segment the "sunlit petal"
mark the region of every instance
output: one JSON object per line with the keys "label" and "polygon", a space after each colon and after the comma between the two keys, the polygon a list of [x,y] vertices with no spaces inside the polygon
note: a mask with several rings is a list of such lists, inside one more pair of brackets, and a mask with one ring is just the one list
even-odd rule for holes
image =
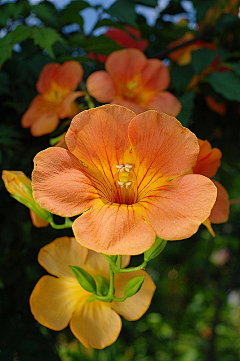
{"label": "sunlit petal", "polygon": [[115,276],[115,287],[116,291],[115,293],[116,297],[123,297],[126,284],[128,281],[135,277],[146,275],[141,289],[135,295],[127,299],[123,302],[119,302],[113,301],[112,306],[115,310],[127,320],[132,321],[139,319],[146,312],[150,305],[156,287],[150,276],[146,272],[142,271],[136,271],[138,272],[122,273]]}
{"label": "sunlit petal", "polygon": [[91,206],[91,201],[99,197],[99,196],[90,179],[83,174],[84,168],[80,161],[76,158],[66,149],[58,147],[53,147],[38,153],[34,160],[35,164],[34,170],[32,176],[33,198],[40,204],[42,208],[46,209],[55,214],[65,217],[69,217],[80,214]]}
{"label": "sunlit petal", "polygon": [[61,237],[56,239],[42,248],[41,249],[38,256],[38,261],[47,271],[53,275],[60,277],[69,278],[74,278],[73,273],[69,266],[77,266],[82,267],[86,260],[88,254],[88,250],[80,245],[74,238],[65,237]]}
{"label": "sunlit petal", "polygon": [[158,236],[163,239],[172,240],[184,239],[189,237],[197,231],[199,226],[203,222],[209,217],[211,209],[215,203],[217,190],[212,181],[205,177],[193,174],[189,174],[175,179],[167,185],[160,188],[158,192],[149,195],[139,203],[146,209],[146,220],[153,228]]}
{"label": "sunlit petal", "polygon": [[82,289],[76,279],[61,279],[46,275],[41,278],[36,285],[30,297],[30,303],[31,311],[38,322],[51,329],[58,330],[65,328],[68,324],[79,300],[82,299],[82,304],[89,295],[91,295]]}
{"label": "sunlit petal", "polygon": [[91,172],[96,172],[97,168],[100,171],[104,178],[107,185],[111,188],[116,171],[116,165],[129,162],[128,154],[130,145],[127,136],[127,129],[130,122],[135,115],[131,110],[122,107],[106,105],[101,107],[82,112],[73,119],[70,127],[66,135],[66,142],[69,149],[73,155],[84,162]]}
{"label": "sunlit petal", "polygon": [[129,126],[129,136],[133,149],[133,153],[136,157],[135,166],[135,171],[138,182],[138,198],[142,198],[142,191],[148,188],[154,189],[159,186],[159,182],[162,178],[178,176],[187,172],[195,164],[197,157],[199,148],[196,136],[186,128],[185,128],[175,119],[165,114],[161,114],[154,111],[149,111],[146,113],[142,113],[135,117]]}
{"label": "sunlit petal", "polygon": [[76,92],[72,92],[68,94],[61,104],[59,110],[59,118],[62,119],[66,118],[67,117],[71,118],[75,116],[79,111],[79,110],[75,102],[73,101],[77,98],[84,95],[86,93],[82,91],[78,91]]}
{"label": "sunlit petal", "polygon": [[210,143],[207,140],[203,141],[199,139],[198,140],[200,148],[199,154],[196,165],[193,168],[193,173],[200,174],[204,175],[210,178],[212,178],[216,173],[221,164],[220,160],[222,156],[222,152],[217,148],[212,148]]}
{"label": "sunlit petal", "polygon": [[144,222],[140,215],[136,213],[134,206],[114,204],[105,205],[98,202],[97,206],[95,203],[94,208],[85,213],[74,221],[73,226],[73,230],[77,241],[87,248],[96,250],[94,251],[112,255],[120,254],[127,255],[140,254],[149,248],[154,243],[155,237],[155,233],[149,225]]}
{"label": "sunlit petal", "polygon": [[117,313],[112,309],[109,304],[97,301],[83,304],[78,304],[78,306],[74,313],[70,323],[70,327],[73,333],[78,340],[86,347],[92,347],[98,349],[102,349],[110,345],[115,342],[118,337],[121,330],[122,324],[121,319]]}

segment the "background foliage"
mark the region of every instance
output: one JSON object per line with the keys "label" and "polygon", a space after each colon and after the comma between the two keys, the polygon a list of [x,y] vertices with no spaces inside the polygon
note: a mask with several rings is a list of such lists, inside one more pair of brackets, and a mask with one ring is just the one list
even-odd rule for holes
{"label": "background foliage", "polygon": [[[217,235],[213,239],[203,225],[195,236],[180,242],[169,242],[163,253],[149,264],[148,271],[158,286],[150,308],[143,318],[135,322],[123,321],[123,328],[119,339],[112,346],[100,351],[84,348],[67,329],[59,333],[47,329],[37,323],[30,312],[28,300],[33,287],[44,272],[37,262],[37,255],[41,247],[63,234],[49,228],[35,229],[31,222],[28,210],[9,196],[1,181],[0,185],[1,195],[0,292],[1,296],[0,311],[0,359],[8,361],[56,361],[94,360],[103,361],[148,361],[152,360],[167,361],[240,361],[240,229],[239,216],[240,206],[235,199],[240,197],[240,46],[240,20],[237,14],[238,1],[204,0],[184,1],[172,0],[163,8],[159,0],[160,10],[154,26],[150,26],[143,15],[136,13],[139,5],[157,9],[157,0],[119,0],[106,10],[101,6],[91,6],[87,1],[75,0],[62,9],[58,9],[48,0],[33,6],[26,0],[0,4],[0,95],[1,99],[0,148],[0,163],[2,169],[23,171],[30,177],[32,170],[32,160],[37,152],[49,146],[49,139],[62,133],[64,124],[51,135],[33,138],[28,129],[23,129],[20,124],[21,118],[36,93],[36,81],[44,65],[52,61],[61,62],[71,59],[79,60],[84,68],[84,79],[95,70],[104,69],[104,64],[88,57],[88,52],[107,55],[121,47],[104,34],[97,37],[96,30],[104,26],[122,28],[125,24],[138,28],[148,43],[145,53],[149,58],[158,57],[165,60],[170,67],[171,77],[170,91],[178,97],[183,107],[178,119],[201,139],[208,139],[214,147],[220,148],[223,154],[222,165],[216,177],[228,191],[232,202],[229,220],[226,224],[214,226]],[[170,60],[168,44],[181,38],[189,30],[198,38],[215,46],[211,49],[206,47],[192,51],[192,62],[182,65]],[[96,11],[98,18],[92,31],[85,34],[85,26],[82,11],[90,7]],[[222,115],[211,109],[206,101],[207,96],[213,97],[217,102],[225,104],[226,111]],[[222,265],[216,262],[215,254],[223,248],[229,256]],[[139,264],[139,256],[132,259],[132,264]],[[208,9],[214,9],[210,18]],[[186,4],[193,6],[190,12]],[[67,229],[64,235],[72,235]]]}

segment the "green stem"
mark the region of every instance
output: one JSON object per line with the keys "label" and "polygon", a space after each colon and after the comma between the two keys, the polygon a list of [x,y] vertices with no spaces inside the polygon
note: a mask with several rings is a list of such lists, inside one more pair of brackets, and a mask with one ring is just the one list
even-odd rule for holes
{"label": "green stem", "polygon": [[53,219],[49,222],[52,227],[52,228],[56,229],[60,229],[71,228],[73,223],[67,216],[65,219],[65,223],[63,224],[59,224],[61,225],[55,224],[55,221],[54,223]]}
{"label": "green stem", "polygon": [[86,101],[88,105],[89,109],[94,108],[95,108],[95,106],[90,96],[86,91],[85,94],[84,98]]}
{"label": "green stem", "polygon": [[133,272],[147,268],[146,267],[148,262],[146,261],[145,261],[140,265],[135,267],[125,268],[126,269],[122,268],[119,271],[119,273],[129,272]]}

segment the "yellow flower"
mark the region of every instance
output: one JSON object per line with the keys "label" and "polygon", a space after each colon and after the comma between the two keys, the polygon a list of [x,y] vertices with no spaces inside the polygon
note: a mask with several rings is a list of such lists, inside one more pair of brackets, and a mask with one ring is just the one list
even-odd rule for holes
{"label": "yellow flower", "polygon": [[[139,292],[122,302],[113,301],[112,303],[104,302],[98,300],[93,302],[85,302],[92,294],[83,289],[78,282],[69,266],[70,265],[80,267],[94,276],[99,275],[109,280],[109,265],[104,256],[93,251],[88,250],[77,242],[74,238],[62,237],[41,248],[38,258],[39,263],[54,276],[46,275],[41,278],[36,285],[30,297],[30,305],[32,313],[38,322],[47,327],[54,330],[63,330],[69,323],[72,332],[79,341],[86,347],[92,347],[101,349],[115,342],[118,337],[121,330],[122,323],[119,314],[129,321],[137,320],[146,312],[150,304],[155,289],[155,285],[150,277],[146,272],[142,271],[122,273],[115,275],[115,296],[119,298],[123,297],[126,284],[129,280],[138,276],[145,275],[143,284]],[[124,267],[129,263],[130,256],[123,256],[122,265]]]}

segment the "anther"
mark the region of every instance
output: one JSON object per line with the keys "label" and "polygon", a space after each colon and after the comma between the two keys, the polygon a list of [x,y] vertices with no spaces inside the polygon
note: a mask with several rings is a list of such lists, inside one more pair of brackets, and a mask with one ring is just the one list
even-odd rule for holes
{"label": "anther", "polygon": [[132,182],[130,181],[129,181],[125,183],[125,188],[127,189],[131,186]]}
{"label": "anther", "polygon": [[119,186],[122,188],[124,187],[125,183],[126,182],[120,181],[118,181]]}

